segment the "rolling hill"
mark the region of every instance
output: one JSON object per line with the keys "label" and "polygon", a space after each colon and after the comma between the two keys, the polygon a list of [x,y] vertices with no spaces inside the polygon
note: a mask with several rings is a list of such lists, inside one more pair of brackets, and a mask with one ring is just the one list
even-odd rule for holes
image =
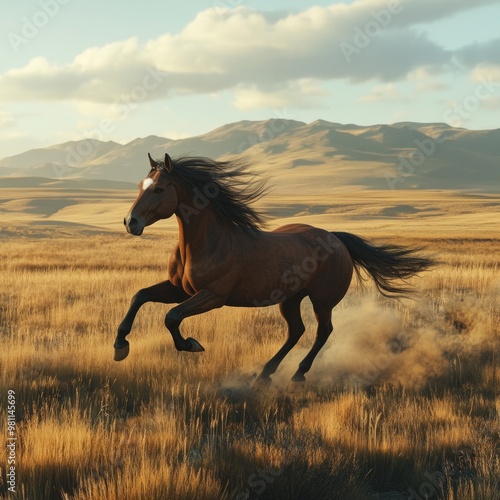
{"label": "rolling hill", "polygon": [[85,139],[32,150],[0,160],[1,185],[6,188],[17,177],[49,178],[65,181],[76,179],[120,182],[117,188],[124,189],[124,182],[136,182],[146,175],[148,168],[147,153],[160,158],[167,152],[173,157],[188,154],[220,158],[244,157],[258,171],[271,176],[278,192],[292,192],[296,189],[306,189],[311,194],[339,188],[386,189],[460,189],[492,191],[500,191],[500,129],[479,131],[451,127],[444,123],[420,123],[406,122],[368,126],[334,123],[318,120],[309,124],[293,120],[274,119],[265,121],[243,121],[226,125],[199,136],[177,140],[153,136],[138,138],[126,144]]}

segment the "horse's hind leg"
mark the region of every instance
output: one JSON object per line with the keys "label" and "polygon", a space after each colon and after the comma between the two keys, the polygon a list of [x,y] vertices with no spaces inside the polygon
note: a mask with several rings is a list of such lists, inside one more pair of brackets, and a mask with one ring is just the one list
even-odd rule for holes
{"label": "horse's hind leg", "polygon": [[300,306],[301,302],[306,295],[306,292],[300,292],[280,304],[280,311],[288,325],[288,337],[285,343],[280,349],[265,365],[262,371],[255,382],[255,386],[265,385],[270,382],[270,375],[275,373],[279,365],[284,358],[296,344],[304,332],[305,328],[300,312]]}
{"label": "horse's hind leg", "polygon": [[297,371],[292,378],[292,382],[305,382],[305,375],[310,369],[315,358],[327,340],[333,330],[331,319],[332,307],[318,305],[313,302],[314,311],[318,322],[318,326],[316,338],[312,348],[306,356],[301,362]]}

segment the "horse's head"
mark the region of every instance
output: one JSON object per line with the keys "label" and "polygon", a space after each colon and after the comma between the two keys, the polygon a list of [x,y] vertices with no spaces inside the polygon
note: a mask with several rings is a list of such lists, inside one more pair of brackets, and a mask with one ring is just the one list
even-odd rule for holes
{"label": "horse's head", "polygon": [[171,217],[177,209],[178,201],[177,194],[172,175],[173,171],[173,164],[171,159],[168,154],[165,154],[164,163],[155,161],[148,153],[149,161],[150,159],[151,170],[148,176],[138,184],[139,190],[138,196],[124,220],[124,225],[129,233],[137,236],[141,235],[145,227],[150,225],[159,220]]}

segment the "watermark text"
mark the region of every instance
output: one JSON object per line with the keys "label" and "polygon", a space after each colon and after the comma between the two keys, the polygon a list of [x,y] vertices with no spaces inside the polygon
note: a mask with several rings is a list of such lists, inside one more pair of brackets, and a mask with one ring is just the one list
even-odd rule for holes
{"label": "watermark text", "polygon": [[12,493],[16,493],[16,448],[17,444],[16,421],[16,396],[14,390],[8,390],[7,395],[7,442],[6,446],[7,454],[7,461],[6,474],[8,491]]}

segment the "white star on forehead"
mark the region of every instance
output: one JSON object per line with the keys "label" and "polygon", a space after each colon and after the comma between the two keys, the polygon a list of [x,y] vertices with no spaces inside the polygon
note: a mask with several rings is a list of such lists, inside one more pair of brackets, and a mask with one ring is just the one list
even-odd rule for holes
{"label": "white star on forehead", "polygon": [[142,189],[145,190],[152,186],[154,184],[154,180],[150,178],[147,178],[142,181]]}

